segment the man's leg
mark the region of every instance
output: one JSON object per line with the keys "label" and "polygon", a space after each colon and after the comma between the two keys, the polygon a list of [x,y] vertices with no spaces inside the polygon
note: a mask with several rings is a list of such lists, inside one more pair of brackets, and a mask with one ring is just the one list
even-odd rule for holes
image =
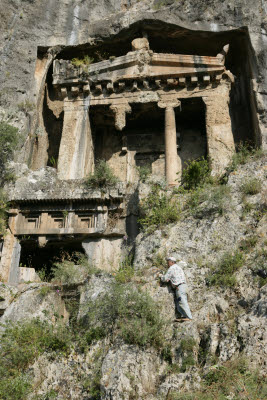
{"label": "man's leg", "polygon": [[183,318],[187,318],[192,319],[192,315],[187,301],[187,295],[186,291],[187,287],[186,284],[182,284],[178,286],[179,287],[175,290],[176,298],[176,305],[177,309],[182,316]]}

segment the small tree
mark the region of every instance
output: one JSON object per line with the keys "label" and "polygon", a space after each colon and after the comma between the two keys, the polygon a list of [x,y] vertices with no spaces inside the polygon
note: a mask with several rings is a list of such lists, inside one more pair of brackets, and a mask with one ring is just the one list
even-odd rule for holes
{"label": "small tree", "polygon": [[186,163],[186,168],[183,170],[182,175],[182,182],[181,182],[183,186],[186,190],[194,189],[198,187],[203,185],[209,181],[210,177],[211,170],[210,168],[209,161],[203,157],[199,159],[193,160]]}
{"label": "small tree", "polygon": [[3,185],[4,181],[7,179],[8,175],[7,163],[11,158],[15,149],[18,144],[18,129],[2,121],[1,123],[0,121],[0,184]]}
{"label": "small tree", "polygon": [[98,160],[95,169],[94,173],[89,175],[86,182],[87,186],[91,188],[97,188],[110,187],[114,186],[118,182],[118,178],[116,177],[111,169],[105,160]]}

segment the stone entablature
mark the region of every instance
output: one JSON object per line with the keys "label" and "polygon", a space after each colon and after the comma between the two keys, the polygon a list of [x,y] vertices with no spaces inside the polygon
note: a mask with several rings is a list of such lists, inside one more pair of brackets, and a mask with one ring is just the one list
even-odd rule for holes
{"label": "stone entablature", "polygon": [[[87,191],[88,198],[74,198],[57,199],[55,194],[55,198],[48,197],[45,193],[42,199],[33,199],[30,191],[27,199],[16,199],[12,198],[12,203],[17,207],[8,210],[9,219],[8,224],[11,233],[16,236],[57,235],[84,235],[88,236],[95,235],[114,235],[123,236],[125,233],[124,212],[125,206],[123,193],[119,190],[113,189],[106,193],[99,191],[91,190],[91,197]],[[113,226],[114,213],[119,216],[116,222],[115,226]],[[110,230],[111,224],[113,229]]]}
{"label": "stone entablature", "polygon": [[[30,206],[29,209],[17,210],[17,215],[14,235],[15,233],[17,236],[28,235],[67,235],[72,234],[79,235],[84,234],[88,235],[95,234],[103,234],[107,226],[108,206],[98,206],[95,210],[85,207],[81,210],[77,209],[69,209],[65,207],[61,210],[50,207],[49,211],[44,206],[42,210],[34,210],[34,212]],[[10,218],[13,218],[13,211],[12,209]]]}
{"label": "stone entablature", "polygon": [[124,56],[96,63],[89,66],[74,66],[69,60],[54,60],[53,84],[58,87],[63,97],[67,96],[69,92],[73,96],[83,93],[88,94],[89,92],[96,97],[102,93],[106,96],[116,93],[142,91],[175,88],[196,85],[204,86],[213,83],[219,84],[226,71],[224,64],[226,54],[229,46],[227,44],[221,53],[215,57],[191,55],[155,53],[150,50],[140,50],[131,52]]}

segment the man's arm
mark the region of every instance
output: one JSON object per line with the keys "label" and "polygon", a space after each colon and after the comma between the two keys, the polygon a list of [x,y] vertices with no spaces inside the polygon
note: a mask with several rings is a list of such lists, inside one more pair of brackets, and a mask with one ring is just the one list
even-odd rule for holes
{"label": "man's arm", "polygon": [[160,276],[161,281],[164,282],[169,282],[171,277],[170,267],[167,272],[166,273],[166,274]]}

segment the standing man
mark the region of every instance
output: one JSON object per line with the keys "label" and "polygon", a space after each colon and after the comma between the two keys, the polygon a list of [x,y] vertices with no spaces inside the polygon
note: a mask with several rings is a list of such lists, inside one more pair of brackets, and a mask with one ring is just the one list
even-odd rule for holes
{"label": "standing man", "polygon": [[182,265],[187,265],[186,263],[181,261],[177,264],[175,257],[168,257],[167,260],[168,266],[169,268],[165,275],[160,275],[161,282],[170,282],[172,286],[175,291],[175,295],[176,305],[178,312],[183,316],[179,319],[174,320],[176,321],[187,321],[192,320],[192,316],[187,300],[187,287],[186,282],[185,275],[181,266]]}

